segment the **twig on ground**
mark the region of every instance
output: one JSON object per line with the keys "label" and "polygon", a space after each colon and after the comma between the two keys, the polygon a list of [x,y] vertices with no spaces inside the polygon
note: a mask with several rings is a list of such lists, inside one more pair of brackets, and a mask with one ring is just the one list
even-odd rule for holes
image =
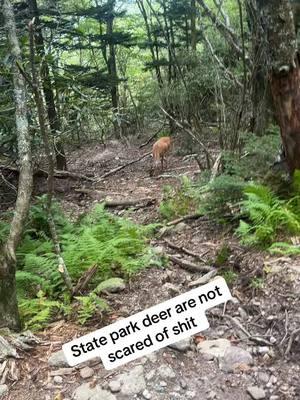
{"label": "twig on ground", "polygon": [[182,246],[179,246],[173,243],[167,239],[164,239],[165,243],[171,248],[184,253],[193,257],[201,261],[201,262],[206,263],[206,259],[205,261],[199,254],[195,253],[190,250],[189,250]]}
{"label": "twig on ground", "polygon": [[203,265],[203,266],[198,265],[176,257],[174,255],[166,254],[169,259],[174,263],[178,265],[182,268],[191,272],[207,272],[212,271],[212,268],[208,266]]}

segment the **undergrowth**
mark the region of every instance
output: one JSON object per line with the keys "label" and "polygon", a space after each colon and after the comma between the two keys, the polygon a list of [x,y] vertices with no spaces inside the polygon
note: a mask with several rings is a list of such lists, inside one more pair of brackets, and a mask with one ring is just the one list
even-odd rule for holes
{"label": "undergrowth", "polygon": [[[89,293],[101,282],[114,276],[126,278],[151,264],[160,265],[159,257],[153,254],[148,244],[148,240],[154,232],[156,225],[140,226],[127,219],[119,218],[106,211],[103,205],[98,205],[88,214],[82,217],[76,222],[71,223],[61,210],[58,204],[54,203],[53,211],[62,249],[62,254],[74,286],[80,277],[90,268],[97,265],[97,271],[83,295],[75,298],[75,302],[71,303],[64,283],[58,268],[56,256],[54,252],[47,221],[47,215],[45,211],[45,197],[41,197],[31,208],[29,217],[23,237],[22,242],[17,251],[17,270],[16,274],[17,288],[21,316],[26,328],[39,329],[59,314],[71,315],[75,306],[79,323],[85,323],[97,313],[101,313],[107,309],[107,304],[94,293]],[[8,224],[0,223],[0,241],[4,239],[8,231]]]}

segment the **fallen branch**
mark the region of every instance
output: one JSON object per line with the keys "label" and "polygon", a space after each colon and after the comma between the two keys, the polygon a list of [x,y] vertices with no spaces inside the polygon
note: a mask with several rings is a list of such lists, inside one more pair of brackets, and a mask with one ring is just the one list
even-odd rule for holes
{"label": "fallen branch", "polygon": [[180,218],[174,220],[167,223],[167,226],[172,226],[184,221],[188,220],[192,220],[202,218],[202,216],[204,220],[204,216],[203,215],[198,213],[193,213],[195,214],[190,214]]}
{"label": "fallen branch", "polygon": [[147,157],[150,156],[151,152],[149,152],[145,154],[137,159],[133,160],[111,170],[106,173],[100,177],[97,181],[98,182],[108,177],[108,176],[112,175],[125,168],[127,168],[126,167],[138,162]]}
{"label": "fallen branch", "polygon": [[156,199],[150,198],[141,198],[143,199],[127,200],[114,200],[108,201],[110,200],[104,201],[105,207],[111,208],[116,207],[122,207],[124,208],[134,206],[136,205],[141,206],[142,203],[144,208],[145,207],[154,204],[156,201]]}
{"label": "fallen branch", "polygon": [[[86,180],[92,182],[96,182],[96,179],[80,174],[67,171],[54,170],[54,177],[65,179],[63,178],[79,179]],[[0,170],[2,170],[19,174],[19,169],[15,167],[4,165],[0,165]],[[34,172],[34,176],[39,176],[43,177],[48,178],[48,172],[44,170],[40,169],[39,169],[35,171]]]}
{"label": "fallen branch", "polygon": [[72,297],[76,296],[78,294],[87,287],[88,284],[95,275],[98,269],[98,265],[94,265],[86,271],[84,273],[80,278],[77,283],[72,292]]}
{"label": "fallen branch", "polygon": [[195,281],[190,282],[188,285],[190,288],[206,284],[207,283],[214,277],[217,275],[218,271],[219,270],[215,269],[210,271]]}
{"label": "fallen branch", "polygon": [[182,268],[191,272],[208,272],[212,271],[212,268],[208,266],[202,266],[183,260],[180,259],[172,255],[168,254],[166,254],[169,259],[174,263],[178,265]]}
{"label": "fallen branch", "polygon": [[139,150],[140,149],[148,145],[158,134],[162,129],[164,127],[165,123],[165,120],[163,124],[147,141],[139,146]]}
{"label": "fallen branch", "polygon": [[182,246],[178,246],[175,244],[171,242],[167,239],[164,239],[165,243],[171,248],[186,254],[191,256],[199,260],[200,261],[205,263],[206,262],[199,254],[195,253],[190,250],[189,250]]}
{"label": "fallen branch", "polygon": [[286,351],[285,350],[285,355],[288,355],[289,354],[294,340],[297,335],[300,334],[300,328],[298,328],[292,332],[290,336]]}
{"label": "fallen branch", "polygon": [[222,317],[229,320],[239,329],[246,335],[248,339],[255,342],[259,344],[264,344],[269,346],[273,346],[271,342],[265,339],[258,336],[251,335],[246,328],[244,328],[240,322],[235,318],[228,315],[223,315]]}

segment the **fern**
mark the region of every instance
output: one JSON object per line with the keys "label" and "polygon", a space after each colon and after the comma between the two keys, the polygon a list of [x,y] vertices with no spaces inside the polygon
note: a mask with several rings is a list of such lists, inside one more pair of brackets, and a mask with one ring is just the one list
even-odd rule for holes
{"label": "fern", "polygon": [[235,232],[240,238],[242,243],[250,245],[270,245],[281,233],[292,234],[296,234],[300,232],[300,216],[297,209],[293,207],[295,200],[287,201],[279,199],[268,187],[257,184],[252,184],[246,188],[244,192],[246,197],[241,203],[243,213],[249,219],[249,224],[241,219],[239,228]]}
{"label": "fern", "polygon": [[79,323],[83,325],[93,317],[97,314],[102,314],[103,312],[108,310],[109,308],[107,304],[104,299],[99,298],[95,293],[91,293],[87,296],[84,296],[76,297],[76,300],[78,300],[80,304],[79,308],[78,309],[78,319]]}

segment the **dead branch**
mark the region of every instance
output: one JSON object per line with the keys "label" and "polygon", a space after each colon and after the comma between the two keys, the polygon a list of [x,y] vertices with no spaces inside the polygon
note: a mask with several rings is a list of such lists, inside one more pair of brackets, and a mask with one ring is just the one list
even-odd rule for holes
{"label": "dead branch", "polygon": [[218,173],[218,171],[220,167],[222,157],[222,153],[221,151],[216,159],[214,164],[212,168],[210,182],[211,184],[214,181]]}
{"label": "dead branch", "polygon": [[203,266],[198,265],[187,261],[186,260],[182,260],[172,255],[168,254],[166,254],[169,259],[174,263],[178,265],[182,268],[191,272],[208,272],[212,271],[212,268],[208,266],[203,265]]}
{"label": "dead branch", "polygon": [[160,108],[166,116],[172,120],[178,127],[182,129],[196,142],[201,146],[205,153],[207,160],[208,164],[208,168],[210,168],[210,161],[212,158],[207,148],[204,144],[192,131],[192,130],[186,127],[185,127],[179,122],[162,107],[160,107]]}
{"label": "dead branch", "polygon": [[182,246],[178,246],[167,239],[164,239],[165,243],[171,248],[186,254],[191,256],[199,260],[200,261],[205,263],[206,262],[199,254],[195,253],[190,250],[189,250]]}
{"label": "dead branch", "polygon": [[80,278],[77,283],[75,287],[73,288],[72,297],[76,296],[78,294],[84,290],[87,286],[88,284],[95,275],[98,269],[98,265],[94,265],[86,271],[84,273]]}
{"label": "dead branch", "polygon": [[[63,179],[68,178],[75,179],[79,179],[86,180],[92,182],[96,182],[96,179],[80,174],[75,173],[68,171],[54,170],[54,177]],[[4,165],[0,165],[0,170],[3,170],[8,172],[12,172],[16,174],[19,174],[19,169],[15,167],[11,166]],[[44,170],[40,169],[34,171],[34,176],[36,176],[48,178],[48,172]]]}
{"label": "dead branch", "polygon": [[151,155],[151,152],[149,152],[145,154],[137,159],[131,161],[124,164],[109,171],[100,177],[97,181],[98,182],[106,178],[111,175],[112,175],[125,168],[133,164],[138,162],[147,157]]}
{"label": "dead branch", "polygon": [[108,200],[104,201],[105,205],[105,207],[111,208],[116,207],[122,207],[124,208],[134,206],[141,206],[143,203],[143,207],[149,206],[155,203],[156,201],[156,199],[150,198],[142,198],[142,199],[122,200]]}
{"label": "dead branch", "polygon": [[214,277],[217,275],[218,271],[219,270],[215,269],[210,271],[195,281],[190,282],[188,285],[190,288],[206,284],[207,283]]}
{"label": "dead branch", "polygon": [[285,355],[288,355],[289,354],[294,340],[299,333],[300,335],[300,328],[295,329],[292,333],[291,333],[287,347],[285,353]]}
{"label": "dead branch", "polygon": [[172,226],[184,221],[197,219],[201,218],[202,219],[207,219],[209,218],[205,218],[202,214],[196,213],[192,214],[190,214],[179,218],[174,220],[167,223],[167,226]]}
{"label": "dead branch", "polygon": [[167,120],[164,120],[163,125],[152,135],[151,136],[147,141],[139,146],[139,150],[140,149],[148,145],[159,133],[165,125],[165,121]]}

